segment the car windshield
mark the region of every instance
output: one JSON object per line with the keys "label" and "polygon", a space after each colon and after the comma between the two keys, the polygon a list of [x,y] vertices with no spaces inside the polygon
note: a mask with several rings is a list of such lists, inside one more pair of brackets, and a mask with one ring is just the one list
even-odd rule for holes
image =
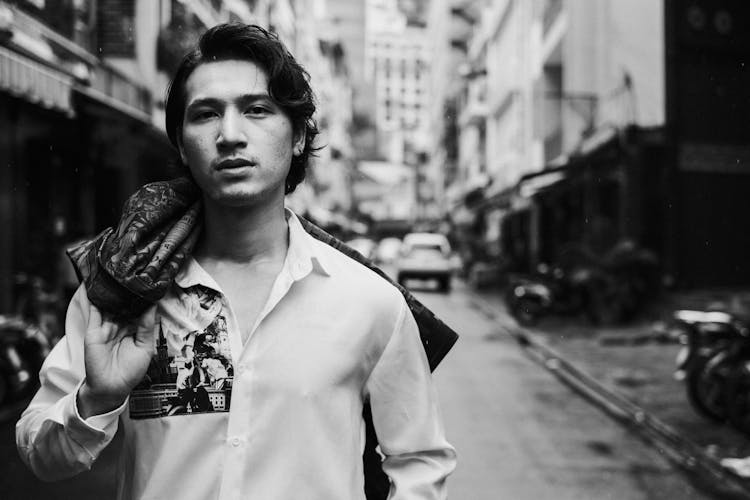
{"label": "car windshield", "polygon": [[450,247],[448,241],[443,235],[432,233],[413,233],[408,235],[404,239],[404,244],[408,249],[417,248],[425,248],[436,249],[446,255],[450,254]]}
{"label": "car windshield", "polygon": [[442,249],[441,245],[435,244],[427,244],[421,243],[419,244],[415,244],[411,245],[412,250],[428,250],[437,251],[442,253]]}
{"label": "car windshield", "polygon": [[409,250],[408,255],[410,258],[421,259],[440,259],[445,258],[440,248],[436,246],[421,246],[414,246]]}

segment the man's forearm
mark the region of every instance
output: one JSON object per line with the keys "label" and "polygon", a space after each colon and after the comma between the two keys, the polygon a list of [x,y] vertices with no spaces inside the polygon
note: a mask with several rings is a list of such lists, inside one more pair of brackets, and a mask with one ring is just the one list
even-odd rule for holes
{"label": "man's forearm", "polygon": [[67,478],[90,469],[102,450],[109,444],[117,429],[117,414],[107,415],[95,423],[82,418],[76,409],[76,393],[72,392],[50,405],[44,398],[45,394],[40,391],[25,412],[16,427],[16,438],[18,450],[22,459],[41,480],[52,481]]}
{"label": "man's forearm", "polygon": [[[72,300],[66,320],[66,334],[56,345],[45,361],[40,374],[41,386],[16,425],[16,442],[20,456],[39,478],[46,480],[58,480],[89,469],[99,454],[109,443],[117,430],[118,416],[124,405],[107,414],[83,418],[76,403],[77,396],[85,376],[83,334],[86,330],[90,305],[83,290],[79,290]],[[98,408],[94,407],[89,410],[99,414]]]}

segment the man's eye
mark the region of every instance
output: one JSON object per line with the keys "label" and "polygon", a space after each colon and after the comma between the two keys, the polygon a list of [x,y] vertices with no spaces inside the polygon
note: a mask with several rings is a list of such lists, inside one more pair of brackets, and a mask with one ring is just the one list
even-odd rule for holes
{"label": "man's eye", "polygon": [[207,111],[200,111],[196,112],[192,115],[192,119],[195,121],[204,121],[212,118],[218,115],[215,112],[206,110]]}
{"label": "man's eye", "polygon": [[258,105],[254,105],[256,106],[251,106],[246,109],[246,113],[248,114],[255,115],[264,115],[270,113],[270,111],[267,107]]}

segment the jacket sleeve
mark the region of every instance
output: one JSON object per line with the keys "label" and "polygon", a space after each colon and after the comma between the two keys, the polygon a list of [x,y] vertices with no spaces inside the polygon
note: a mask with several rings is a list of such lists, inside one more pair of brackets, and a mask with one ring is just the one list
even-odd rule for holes
{"label": "jacket sleeve", "polygon": [[395,328],[381,356],[369,377],[366,387],[372,410],[373,422],[384,458],[383,469],[391,480],[390,500],[418,499],[423,500],[446,499],[446,477],[455,469],[456,457],[455,450],[446,440],[437,398],[426,356],[420,340],[416,323],[407,306],[403,303]]}
{"label": "jacket sleeve", "polygon": [[50,481],[66,478],[90,469],[101,452],[109,443],[117,431],[119,414],[124,410],[127,401],[121,407],[106,414],[94,416],[84,420],[80,415],[76,403],[77,392],[85,377],[84,352],[84,337],[88,327],[91,305],[82,286],[74,296],[68,309],[65,327],[66,334],[55,346],[45,361],[40,372],[41,386],[16,425],[16,443],[21,458],[41,480]]}

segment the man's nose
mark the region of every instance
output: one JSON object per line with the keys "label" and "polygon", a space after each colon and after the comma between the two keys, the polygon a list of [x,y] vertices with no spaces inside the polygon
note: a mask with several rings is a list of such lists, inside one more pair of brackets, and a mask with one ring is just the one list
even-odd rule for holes
{"label": "man's nose", "polygon": [[242,116],[237,112],[233,110],[227,110],[221,120],[219,134],[217,138],[217,145],[221,148],[235,148],[244,146],[248,142],[242,124]]}

